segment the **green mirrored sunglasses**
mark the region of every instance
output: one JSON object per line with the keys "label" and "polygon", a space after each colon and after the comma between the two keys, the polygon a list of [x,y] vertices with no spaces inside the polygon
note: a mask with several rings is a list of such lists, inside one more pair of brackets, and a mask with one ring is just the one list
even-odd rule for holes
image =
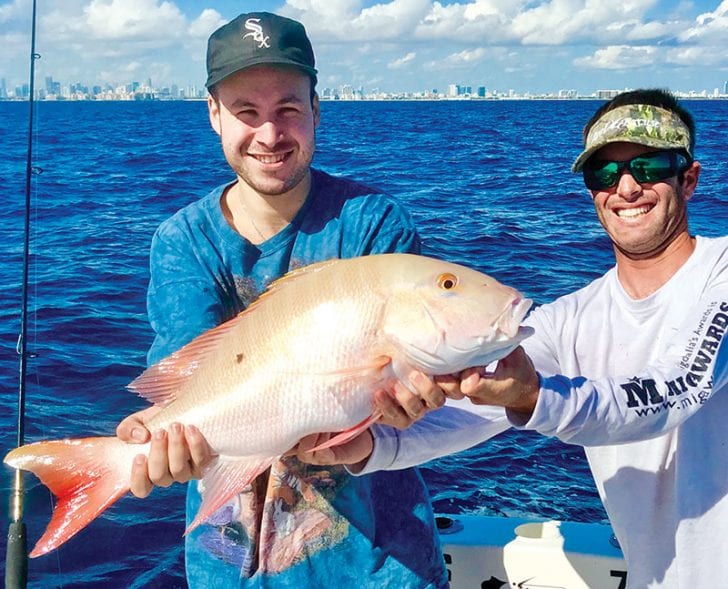
{"label": "green mirrored sunglasses", "polygon": [[627,168],[635,181],[642,183],[654,183],[677,175],[689,167],[688,159],[680,153],[672,151],[660,151],[642,154],[626,161],[598,160],[587,162],[583,169],[584,182],[590,190],[602,190],[614,186],[618,181],[623,171]]}

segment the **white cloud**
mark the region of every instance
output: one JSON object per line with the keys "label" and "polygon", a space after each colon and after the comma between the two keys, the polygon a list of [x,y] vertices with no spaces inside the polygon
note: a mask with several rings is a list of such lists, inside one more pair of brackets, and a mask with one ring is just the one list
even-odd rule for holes
{"label": "white cloud", "polygon": [[379,4],[363,10],[360,15],[352,23],[352,30],[364,32],[365,38],[374,39],[384,38],[389,39],[395,39],[401,35],[409,36],[416,25],[428,12],[430,5],[430,0],[393,0],[387,4]]}
{"label": "white cloud", "polygon": [[512,43],[517,41],[512,32],[509,24],[513,16],[517,13],[518,3],[500,3],[484,0],[478,0],[470,4],[452,4],[445,7],[438,2],[434,2],[430,11],[427,15],[418,25],[414,32],[414,37],[421,40],[434,41],[449,41],[459,43],[471,43],[496,45],[502,43]]}
{"label": "white cloud", "polygon": [[702,14],[697,17],[694,24],[680,35],[680,39],[687,42],[706,43],[722,47],[724,51],[728,44],[728,0],[723,0],[716,10],[712,12]]}
{"label": "white cloud", "polygon": [[666,63],[680,66],[693,67],[697,64],[703,67],[713,67],[728,66],[728,56],[725,51],[717,51],[712,47],[707,47],[694,46],[690,47],[681,47],[670,50],[666,58]]}
{"label": "white cloud", "polygon": [[133,40],[146,40],[158,42],[171,41],[183,35],[186,29],[186,20],[175,4],[166,1],[158,4],[156,0],[93,0],[83,9],[86,32],[95,39],[135,41]]}
{"label": "white cloud", "polygon": [[494,63],[504,64],[515,58],[515,54],[504,48],[475,48],[477,49],[467,50],[449,54],[440,59],[427,62],[424,67],[428,70],[435,71],[445,71],[462,70],[466,68],[474,69],[487,63],[488,68],[492,68]]}
{"label": "white cloud", "polygon": [[392,0],[365,8],[357,0],[335,0],[329,3],[318,0],[289,0],[281,12],[302,21],[316,42],[358,42],[364,40],[388,40],[394,42],[425,42],[446,41],[454,43],[486,45],[540,45],[549,46],[588,43],[608,45],[632,41],[653,42],[674,36],[686,27],[686,23],[678,20],[664,21],[646,19],[648,11],[657,4],[657,0],[633,0],[629,2],[610,2],[603,0],[475,0],[471,2],[443,4],[435,0]]}
{"label": "white cloud", "polygon": [[431,0],[393,0],[363,8],[361,2],[346,0],[331,0],[324,2],[317,0],[289,0],[279,13],[299,20],[305,25],[314,42],[331,41],[336,40],[350,42],[381,40],[404,41],[412,39],[412,31],[420,20],[425,17],[430,8]]}
{"label": "white cloud", "polygon": [[470,64],[478,62],[482,60],[486,53],[483,48],[478,48],[473,50],[465,50],[448,56],[443,62],[455,66],[466,64]]}
{"label": "white cloud", "polygon": [[195,20],[191,22],[188,28],[189,37],[206,40],[218,28],[226,24],[227,20],[223,18],[215,9],[204,9],[200,15]]}
{"label": "white cloud", "polygon": [[589,68],[609,70],[624,70],[637,69],[655,65],[660,59],[660,54],[658,48],[650,46],[639,46],[635,47],[626,45],[611,46],[595,51],[593,55],[588,57],[579,58],[574,61],[575,65]]}
{"label": "white cloud", "polygon": [[48,42],[63,44],[71,42],[92,51],[102,43],[110,43],[119,45],[118,51],[122,53],[127,49],[133,50],[134,45],[147,49],[175,45],[186,35],[187,23],[185,18],[176,6],[168,1],[159,3],[155,0],[92,0],[85,5],[81,2],[74,2],[75,8],[66,4],[44,14],[41,23],[41,36]]}
{"label": "white cloud", "polygon": [[388,69],[401,69],[408,66],[414,60],[416,56],[416,52],[410,52],[403,57],[395,60],[391,62],[387,65]]}
{"label": "white cloud", "polygon": [[653,0],[635,0],[631,2],[610,2],[603,0],[551,0],[520,12],[513,21],[514,34],[526,45],[559,45],[586,42],[592,44],[605,44],[622,43],[626,41],[640,41],[657,40],[677,33],[685,25],[677,22],[646,21],[646,14],[657,2]]}

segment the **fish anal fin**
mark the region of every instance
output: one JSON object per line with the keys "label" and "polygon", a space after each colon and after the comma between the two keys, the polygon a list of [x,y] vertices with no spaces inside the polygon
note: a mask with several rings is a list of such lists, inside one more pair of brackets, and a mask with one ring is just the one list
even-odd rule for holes
{"label": "fish anal fin", "polygon": [[340,432],[326,442],[323,443],[311,449],[311,452],[336,446],[341,445],[349,441],[361,433],[368,428],[381,417],[381,413],[377,411],[358,424],[347,430]]}
{"label": "fish anal fin", "polygon": [[23,446],[12,451],[5,458],[6,463],[16,468],[33,472],[52,492],[58,498],[50,521],[44,533],[30,553],[30,557],[41,556],[58,547],[76,534],[129,490],[130,471],[135,449],[129,450],[129,445],[114,437],[99,437],[69,440],[57,440],[40,442]]}
{"label": "fish anal fin", "polygon": [[220,325],[205,332],[178,350],[147,369],[126,387],[150,402],[163,407],[168,405],[175,400],[179,391],[194,375],[198,367],[209,357],[214,354],[225,335],[243,320],[245,311],[234,318]]}
{"label": "fish anal fin", "polygon": [[277,457],[263,457],[256,459],[225,456],[218,456],[216,460],[208,467],[200,483],[201,489],[202,502],[194,519],[185,531],[185,536],[201,524],[211,515],[220,508],[233,497],[239,493],[259,475],[267,469]]}

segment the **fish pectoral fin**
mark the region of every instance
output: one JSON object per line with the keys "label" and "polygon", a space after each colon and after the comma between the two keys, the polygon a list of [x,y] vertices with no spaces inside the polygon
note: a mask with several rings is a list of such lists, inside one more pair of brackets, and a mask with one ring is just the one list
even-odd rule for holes
{"label": "fish pectoral fin", "polygon": [[329,440],[311,449],[311,452],[336,446],[341,445],[349,441],[361,433],[368,428],[381,417],[381,412],[377,411],[361,422],[350,429],[340,432]]}
{"label": "fish pectoral fin", "polygon": [[378,376],[383,369],[392,363],[392,358],[386,355],[383,355],[372,358],[368,363],[351,366],[347,366],[340,369],[323,372],[302,372],[299,374],[305,374],[310,377],[312,376],[319,377],[329,377],[346,380],[351,379],[358,379],[371,375]]}
{"label": "fish pectoral fin", "polygon": [[200,482],[202,502],[194,519],[185,531],[185,536],[201,524],[211,515],[225,504],[233,497],[238,494],[273,463],[277,456],[254,459],[247,457],[218,456],[216,460],[209,466]]}

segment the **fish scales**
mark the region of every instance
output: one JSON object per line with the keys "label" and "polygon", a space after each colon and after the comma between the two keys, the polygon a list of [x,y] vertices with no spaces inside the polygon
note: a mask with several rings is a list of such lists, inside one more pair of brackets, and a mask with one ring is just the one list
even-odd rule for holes
{"label": "fish scales", "polygon": [[[220,340],[220,349],[225,351],[202,366],[179,393],[176,401],[149,423],[150,428],[164,428],[173,422],[195,424],[207,435],[212,446],[222,454],[256,453],[264,450],[284,452],[303,436],[327,425],[338,429],[350,426],[352,418],[361,421],[371,413],[371,402],[362,402],[360,393],[371,385],[375,377],[353,379],[341,371],[351,367],[357,368],[373,355],[387,353],[386,342],[377,334],[385,299],[377,294],[376,274],[363,275],[346,272],[332,285],[322,283],[318,276],[296,285],[292,296],[285,290],[256,307]],[[256,438],[261,428],[275,428],[277,444],[271,449],[272,438],[266,439],[264,449]],[[200,412],[202,399],[208,411]],[[351,298],[351,291],[359,293],[356,299]]]}

